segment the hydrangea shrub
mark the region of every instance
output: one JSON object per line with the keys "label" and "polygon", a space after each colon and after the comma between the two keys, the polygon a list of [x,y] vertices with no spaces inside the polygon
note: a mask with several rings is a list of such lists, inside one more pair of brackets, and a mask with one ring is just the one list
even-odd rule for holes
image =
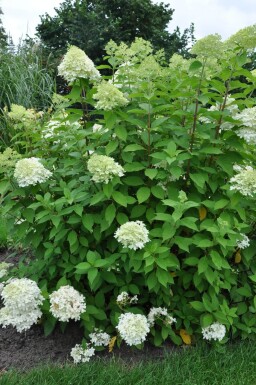
{"label": "hydrangea shrub", "polygon": [[[43,131],[25,158],[11,165],[1,189],[5,211],[19,218],[15,228],[24,246],[33,248],[34,258],[27,267],[21,265],[17,274],[29,277],[37,282],[45,298],[42,308],[46,333],[50,333],[58,320],[77,319],[84,327],[85,338],[92,342],[74,347],[72,354],[76,362],[89,360],[97,347],[115,343],[108,336],[124,340],[129,345],[140,345],[147,339],[158,347],[168,338],[178,345],[201,339],[223,341],[233,338],[255,338],[256,333],[255,194],[256,175],[254,99],[252,95],[256,85],[255,76],[244,67],[249,61],[247,51],[240,46],[234,48],[222,43],[216,35],[194,47],[196,58],[187,60],[176,55],[168,65],[162,65],[162,55],[143,49],[132,52],[130,62],[120,56],[121,48],[112,43],[109,47],[109,67],[113,66],[114,76],[101,81],[93,65],[79,52],[79,71],[73,71],[72,62],[63,60],[59,70],[72,84],[72,89],[67,98],[71,108],[56,108],[51,134],[46,136]],[[221,46],[213,57],[205,51],[216,38]],[[73,104],[81,100],[82,110],[73,109]],[[19,167],[23,162],[29,162],[29,167]],[[149,45],[139,40],[138,44]],[[251,130],[248,135],[242,130]]]}

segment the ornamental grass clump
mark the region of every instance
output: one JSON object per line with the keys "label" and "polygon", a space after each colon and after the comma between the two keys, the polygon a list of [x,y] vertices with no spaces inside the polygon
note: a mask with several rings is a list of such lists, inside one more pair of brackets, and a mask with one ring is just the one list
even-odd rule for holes
{"label": "ornamental grass clump", "polygon": [[4,306],[0,310],[0,324],[4,327],[11,325],[16,328],[18,332],[26,331],[41,318],[42,314],[40,308],[45,298],[42,296],[41,291],[35,282],[26,278],[17,279],[13,278],[6,282],[1,292],[1,296]]}

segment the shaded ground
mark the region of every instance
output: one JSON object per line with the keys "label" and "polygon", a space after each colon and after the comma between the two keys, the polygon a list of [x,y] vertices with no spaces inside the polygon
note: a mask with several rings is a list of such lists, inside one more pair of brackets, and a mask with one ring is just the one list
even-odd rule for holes
{"label": "shaded ground", "polygon": [[[70,355],[70,351],[77,343],[81,343],[83,336],[83,331],[79,326],[79,322],[69,323],[64,333],[57,327],[51,335],[46,337],[44,335],[42,326],[36,325],[26,332],[18,333],[15,328],[10,327],[4,328],[0,327],[0,372],[14,368],[21,370],[26,370],[44,363],[64,363],[68,361],[72,362]],[[107,348],[105,351],[96,353],[96,356],[118,357],[127,361],[135,361],[153,358],[162,358],[166,355],[166,351],[171,351],[175,348],[172,344],[168,344],[163,348],[156,348],[147,344],[143,350],[138,350],[124,345],[119,349],[116,348],[113,353],[108,353]],[[17,263],[19,259],[17,255],[10,257],[8,251],[2,251],[0,254],[0,262],[4,261],[8,262]]]}

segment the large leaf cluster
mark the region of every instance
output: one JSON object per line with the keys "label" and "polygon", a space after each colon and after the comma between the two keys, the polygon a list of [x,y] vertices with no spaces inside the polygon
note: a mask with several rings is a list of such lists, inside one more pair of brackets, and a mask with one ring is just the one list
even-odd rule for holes
{"label": "large leaf cluster", "polygon": [[[254,85],[238,81],[241,75],[251,77],[250,72],[242,68],[247,61],[246,54],[239,54],[228,61],[222,61],[219,73],[209,78],[204,77],[204,64],[197,60],[192,62],[188,71],[165,71],[152,80],[140,79],[133,83],[124,82],[123,90],[129,94],[130,104],[121,110],[85,112],[69,108],[54,137],[35,141],[31,154],[43,159],[54,175],[46,184],[29,188],[15,188],[5,196],[5,212],[25,220],[15,226],[23,244],[33,249],[35,258],[29,266],[20,267],[19,274],[29,276],[38,281],[46,296],[61,285],[70,284],[85,295],[88,306],[82,321],[87,336],[96,326],[113,333],[121,311],[116,302],[117,295],[124,291],[139,297],[138,305],[130,307],[128,311],[146,314],[152,306],[165,307],[177,318],[176,331],[160,322],[152,329],[152,342],[158,346],[168,338],[180,345],[185,330],[189,335],[200,336],[201,328],[217,321],[227,326],[229,337],[254,337],[256,329],[256,287],[255,242],[254,238],[255,220],[255,200],[230,189],[229,179],[234,175],[233,164],[255,164],[254,148],[236,135],[236,122],[226,109],[225,102],[230,92],[241,110],[254,104],[250,96]],[[108,184],[93,183],[86,164],[92,152],[113,157],[125,170],[125,176],[113,178]],[[143,221],[149,231],[150,242],[141,250],[124,249],[113,236],[117,228],[128,221]],[[44,306],[46,331],[50,332],[55,323],[49,313],[49,306],[46,301]],[[80,99],[82,85],[77,82],[69,96],[72,105]],[[237,245],[241,233],[248,235],[251,246],[241,251]],[[94,90],[82,91],[83,106],[95,103],[92,97]],[[230,130],[221,130],[221,124],[232,121],[234,128]],[[104,126],[102,132],[93,132],[93,125],[96,121]],[[67,120],[81,123],[79,128],[65,125]],[[8,189],[8,180],[0,186],[2,194]],[[209,110],[209,106],[218,104],[223,107],[216,111]],[[198,117],[208,118],[206,122]]]}

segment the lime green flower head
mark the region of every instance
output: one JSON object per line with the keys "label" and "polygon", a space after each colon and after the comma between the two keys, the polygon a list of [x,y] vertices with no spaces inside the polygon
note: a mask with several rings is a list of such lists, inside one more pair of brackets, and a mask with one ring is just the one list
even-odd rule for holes
{"label": "lime green flower head", "polygon": [[224,46],[221,40],[221,36],[218,34],[211,34],[199,40],[195,43],[191,49],[190,53],[199,56],[197,57],[210,58],[218,58],[222,57],[224,50]]}
{"label": "lime green flower head", "polygon": [[122,107],[127,105],[129,101],[125,98],[122,92],[118,90],[119,89],[112,84],[108,82],[101,82],[97,87],[97,91],[93,96],[94,100],[98,100],[95,106],[97,109],[110,110],[111,110],[118,107]]}
{"label": "lime green flower head", "polygon": [[225,42],[226,46],[231,49],[236,47],[239,46],[245,49],[255,49],[256,47],[256,24],[254,24],[254,25],[246,27],[240,30],[234,34],[228,39]]}
{"label": "lime green flower head", "polygon": [[84,51],[75,46],[70,46],[67,52],[62,61],[58,67],[58,75],[63,77],[67,82],[72,83],[77,79],[81,78],[86,79],[93,81],[99,80],[100,76],[99,71],[95,68],[94,64],[90,58],[86,55]]}

